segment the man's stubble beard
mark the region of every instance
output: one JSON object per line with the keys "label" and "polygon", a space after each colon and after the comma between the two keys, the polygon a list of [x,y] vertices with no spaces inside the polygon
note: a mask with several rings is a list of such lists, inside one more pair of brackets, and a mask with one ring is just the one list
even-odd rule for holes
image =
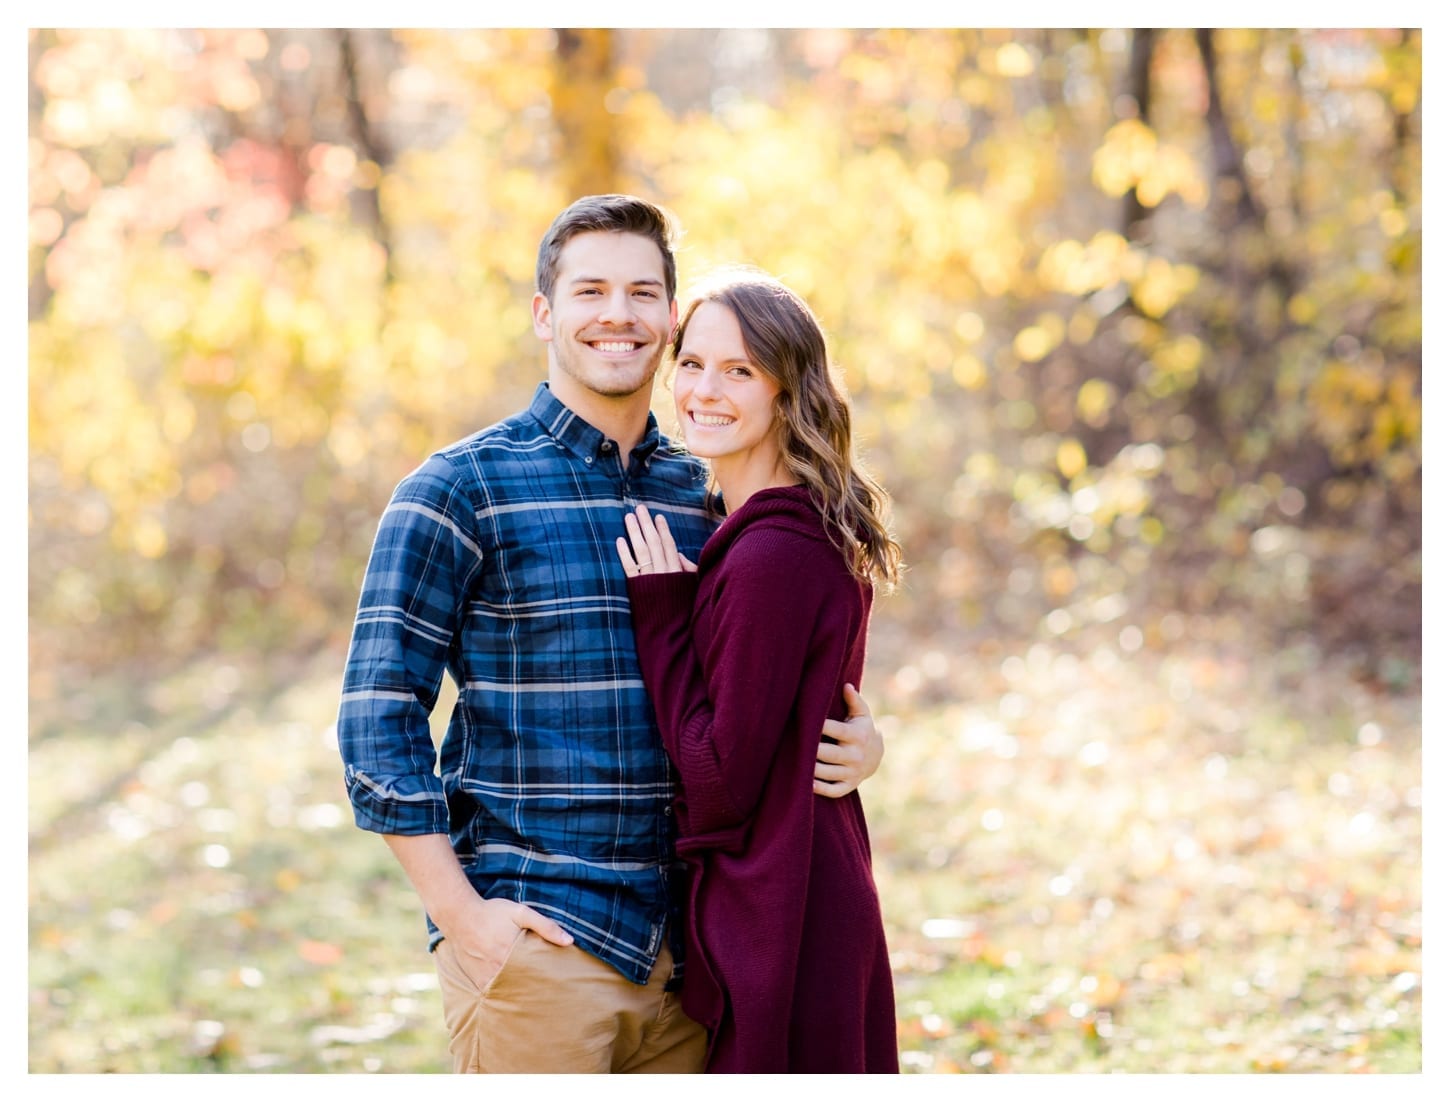
{"label": "man's stubble beard", "polygon": [[585,346],[573,341],[561,341],[556,331],[554,346],[556,360],[562,372],[591,393],[608,398],[628,398],[651,388],[663,360],[664,348],[661,344],[652,360],[645,361],[638,379],[631,384],[632,375],[623,375],[590,358],[593,353]]}

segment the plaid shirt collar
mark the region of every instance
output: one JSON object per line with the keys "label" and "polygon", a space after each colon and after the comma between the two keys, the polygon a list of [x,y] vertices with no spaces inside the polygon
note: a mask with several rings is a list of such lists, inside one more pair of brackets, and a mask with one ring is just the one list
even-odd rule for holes
{"label": "plaid shirt collar", "polygon": [[[568,408],[554,396],[546,381],[538,385],[527,412],[536,419],[547,433],[580,458],[591,459],[605,453],[608,439],[601,431]],[[651,410],[648,415],[645,436],[630,454],[635,458],[647,461],[666,440],[659,430],[655,414]]]}

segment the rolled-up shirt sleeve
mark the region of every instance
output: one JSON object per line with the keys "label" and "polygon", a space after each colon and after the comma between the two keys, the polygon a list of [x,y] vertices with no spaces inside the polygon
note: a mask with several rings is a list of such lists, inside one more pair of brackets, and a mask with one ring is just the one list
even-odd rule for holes
{"label": "rolled-up shirt sleeve", "polygon": [[467,596],[482,567],[484,552],[476,521],[477,507],[463,492],[447,457],[433,456],[399,484],[381,518],[366,570],[344,673],[338,724],[338,739],[347,790],[358,827],[381,833],[411,835],[448,832],[448,811],[429,723]]}

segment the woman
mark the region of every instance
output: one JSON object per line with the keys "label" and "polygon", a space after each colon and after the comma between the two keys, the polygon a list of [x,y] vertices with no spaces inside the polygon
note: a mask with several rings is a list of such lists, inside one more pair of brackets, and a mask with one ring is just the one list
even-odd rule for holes
{"label": "woman", "polygon": [[626,572],[641,666],[668,754],[679,771],[677,851],[690,866],[683,1007],[710,1030],[709,1072],[897,1072],[894,998],[880,907],[871,873],[868,834],[858,795],[832,801],[812,796],[812,776],[821,721],[841,717],[843,688],[861,680],[873,583],[896,580],[901,555],[884,522],[886,495],[853,461],[848,407],[830,378],[824,334],[805,302],[777,281],[758,272],[737,270],[690,303],[673,339],[674,399],[684,442],[691,452],[709,460],[727,515],[693,564],[678,554],[665,516],[630,513],[617,547]]}

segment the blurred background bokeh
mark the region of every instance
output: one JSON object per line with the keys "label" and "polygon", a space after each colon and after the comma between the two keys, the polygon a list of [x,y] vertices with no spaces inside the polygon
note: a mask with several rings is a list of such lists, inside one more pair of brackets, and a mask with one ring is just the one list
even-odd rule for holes
{"label": "blurred background bokeh", "polygon": [[442,1025],[413,897],[381,843],[352,829],[331,729],[342,657],[374,528],[393,485],[432,450],[521,407],[545,370],[528,314],[537,241],[556,212],[579,194],[628,190],[669,206],[683,224],[682,282],[718,262],[753,261],[803,293],[828,329],[867,462],[891,492],[910,570],[902,590],[878,602],[866,691],[888,739],[887,760],[865,790],[895,958],[904,1067],[912,1071],[1418,1070],[1420,1064],[1421,318],[1421,35],[1416,29],[29,30],[29,500],[30,1054],[32,1071],[441,1070]]}

